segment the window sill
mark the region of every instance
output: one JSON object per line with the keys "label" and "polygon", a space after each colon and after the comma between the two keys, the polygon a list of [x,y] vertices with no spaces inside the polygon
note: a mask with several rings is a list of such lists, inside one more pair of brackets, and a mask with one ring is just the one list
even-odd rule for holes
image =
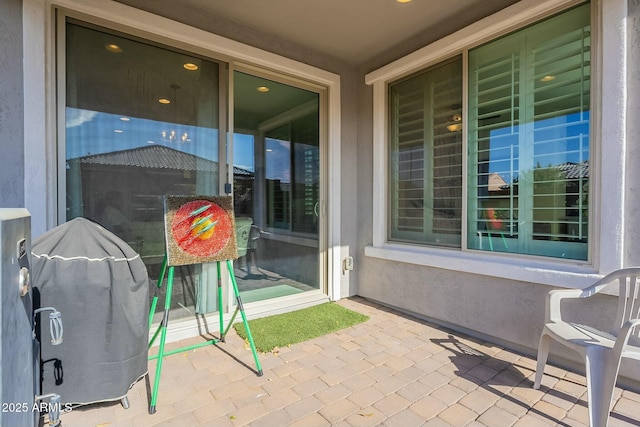
{"label": "window sill", "polygon": [[370,245],[365,247],[365,256],[429,267],[440,268],[459,272],[475,274],[565,288],[583,288],[592,284],[601,277],[591,266],[581,262],[542,260],[535,258],[508,256],[494,253],[470,252],[464,252],[457,250],[421,247],[417,246],[388,243],[381,246],[374,246]]}

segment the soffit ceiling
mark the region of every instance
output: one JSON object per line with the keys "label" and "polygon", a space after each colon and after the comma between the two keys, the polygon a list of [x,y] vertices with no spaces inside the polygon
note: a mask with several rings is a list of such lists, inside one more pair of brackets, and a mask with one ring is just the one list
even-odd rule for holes
{"label": "soffit ceiling", "polygon": [[[333,58],[359,70],[383,65],[516,2],[516,0],[416,0],[403,4],[390,0],[120,0],[120,2],[246,43],[297,59],[301,51],[314,52],[328,58]],[[104,111],[170,122],[189,124],[192,116],[180,117],[174,104],[173,109],[141,102],[168,96],[193,98],[195,92],[183,78],[184,70],[176,66],[181,75],[170,74],[169,59],[160,52],[149,58],[128,45],[120,56],[131,55],[140,62],[133,71],[131,63],[121,64],[114,60],[105,60],[100,71],[95,69],[96,55],[111,55],[103,49],[106,41],[92,45],[90,36],[78,39],[80,44],[86,47],[86,51],[80,51],[75,64],[77,76],[89,76],[93,73],[101,73],[100,80],[109,84],[96,85],[91,81],[77,81],[78,99],[69,105],[96,111]],[[241,84],[242,76],[237,76],[235,103],[237,125],[253,126],[299,104],[294,98],[304,91],[286,92],[284,85],[258,81],[258,77],[246,77],[254,80]],[[271,92],[259,100],[255,97],[255,87],[264,84],[273,86]],[[130,98],[136,92],[140,102],[128,101],[127,111],[121,111],[122,105],[117,100]],[[308,57],[318,56],[310,52]],[[147,73],[139,70],[155,70]]]}
{"label": "soffit ceiling", "polygon": [[[398,51],[400,56],[420,47],[420,43],[431,42],[514,3],[519,0],[414,0],[408,3],[399,3],[394,0],[184,0],[120,0],[121,2],[184,22],[189,20],[188,16],[215,17],[250,29],[253,34],[263,34],[338,59],[347,64],[357,66],[370,62],[383,53],[389,58],[389,52]],[[235,38],[232,30],[227,30],[226,37]],[[241,34],[243,30],[238,29],[236,34]]]}

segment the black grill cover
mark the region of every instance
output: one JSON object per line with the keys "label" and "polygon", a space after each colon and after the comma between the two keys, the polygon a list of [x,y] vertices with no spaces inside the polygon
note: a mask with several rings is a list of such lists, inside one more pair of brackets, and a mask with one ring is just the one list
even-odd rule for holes
{"label": "black grill cover", "polygon": [[101,226],[84,218],[77,218],[51,230],[32,242],[32,284],[40,299],[39,307],[52,306],[61,312],[64,331],[63,342],[57,346],[52,346],[49,334],[48,311],[39,315],[38,324],[41,329],[42,393],[58,393],[63,404],[84,404],[121,399],[126,396],[128,389],[147,372],[148,316],[148,277],[146,268],[140,257],[128,244]]}

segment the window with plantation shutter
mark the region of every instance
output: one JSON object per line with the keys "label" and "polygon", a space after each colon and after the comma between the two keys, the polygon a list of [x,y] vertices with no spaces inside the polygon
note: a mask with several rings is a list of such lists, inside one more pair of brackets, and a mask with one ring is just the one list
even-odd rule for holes
{"label": "window with plantation shutter", "polygon": [[591,4],[583,3],[521,29],[461,52],[459,56],[388,84],[388,120],[387,241],[578,260],[588,260],[590,170]]}
{"label": "window with plantation shutter", "polygon": [[390,101],[389,196],[390,240],[424,243],[445,246],[459,247],[461,239],[462,197],[462,62],[459,58],[427,70],[415,76],[391,85],[390,90]]}
{"label": "window with plantation shutter", "polygon": [[588,222],[590,87],[590,11],[586,4],[470,51],[469,56],[469,135],[467,240],[469,248],[583,260],[587,259]]}

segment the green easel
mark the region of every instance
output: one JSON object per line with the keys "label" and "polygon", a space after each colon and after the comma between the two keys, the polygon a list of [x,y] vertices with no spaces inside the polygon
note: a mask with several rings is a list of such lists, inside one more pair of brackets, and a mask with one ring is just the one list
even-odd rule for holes
{"label": "green easel", "polygon": [[[233,270],[233,266],[231,260],[226,261],[232,284],[234,293],[237,303],[235,311],[226,328],[224,328],[223,317],[223,302],[222,293],[221,262],[217,260],[217,274],[219,323],[220,331],[220,338],[210,340],[197,344],[180,348],[166,352],[164,351],[174,277],[174,266],[168,266],[166,253],[161,268],[161,272],[157,284],[157,289],[161,289],[168,268],[167,285],[165,299],[164,315],[161,322],[149,343],[150,349],[159,333],[160,335],[159,351],[157,355],[149,356],[149,360],[157,359],[154,383],[149,411],[149,415],[155,413],[163,359],[166,356],[190,350],[219,342],[224,342],[225,338],[239,311],[240,312],[252,351],[257,370],[257,375],[262,377],[263,373],[258,357],[255,346],[246,317]],[[151,331],[151,326],[157,303],[158,297],[156,292],[151,305],[149,317],[149,328]]]}

